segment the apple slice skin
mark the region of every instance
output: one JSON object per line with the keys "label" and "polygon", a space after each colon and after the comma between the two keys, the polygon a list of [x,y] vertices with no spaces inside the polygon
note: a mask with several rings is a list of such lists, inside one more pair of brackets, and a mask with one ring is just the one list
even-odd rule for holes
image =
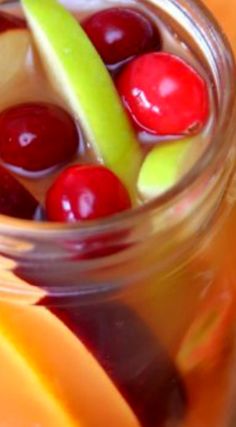
{"label": "apple slice skin", "polygon": [[2,33],[6,31],[11,30],[22,28],[26,28],[26,24],[25,20],[17,16],[12,15],[11,13],[6,13],[8,12],[1,11],[0,16],[0,33]]}
{"label": "apple slice skin", "polygon": [[178,175],[181,175],[180,168],[187,156],[190,144],[187,138],[179,141],[174,141],[170,143],[165,143],[161,146],[154,147],[148,154],[141,167],[138,180],[138,189],[142,196],[148,199],[163,193],[172,187],[178,181]]}
{"label": "apple slice skin", "polygon": [[55,0],[22,0],[24,10],[35,39],[36,44],[41,55],[51,82],[63,96],[70,108],[81,123],[89,142],[93,146],[98,158],[102,162],[114,172],[132,192],[136,181],[142,155],[133,130],[125,113],[120,99],[110,76],[96,50],[75,18]]}

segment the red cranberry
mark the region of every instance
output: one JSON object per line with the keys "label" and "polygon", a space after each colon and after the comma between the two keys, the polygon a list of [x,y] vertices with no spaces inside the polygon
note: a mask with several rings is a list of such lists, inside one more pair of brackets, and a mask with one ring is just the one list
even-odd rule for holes
{"label": "red cranberry", "polygon": [[0,166],[0,214],[6,215],[23,219],[32,219],[36,210],[38,204],[34,197],[6,170]]}
{"label": "red cranberry", "polygon": [[14,29],[25,28],[26,26],[26,22],[22,19],[11,14],[5,13],[6,12],[1,12],[0,15],[0,33],[9,30]]}
{"label": "red cranberry", "polygon": [[175,135],[187,133],[194,131],[199,131],[205,123],[207,119],[209,111],[209,100],[207,86],[203,78],[189,65],[181,59],[171,54],[162,52],[143,55],[130,63],[123,71],[117,79],[117,86],[125,106],[136,123],[144,129],[152,133],[163,135]]}
{"label": "red cranberry", "polygon": [[47,193],[46,202],[46,211],[49,220],[64,222],[71,222],[79,220],[84,220],[95,219],[108,216],[130,208],[131,204],[130,198],[126,189],[116,176],[110,170],[103,166],[97,165],[76,165],[64,170],[54,183]]}
{"label": "red cranberry", "polygon": [[82,24],[86,32],[104,61],[108,66],[121,63],[141,53],[160,48],[161,41],[159,32],[150,19],[138,11],[133,9],[125,8],[119,7],[121,8],[111,8],[99,12],[86,19]]}
{"label": "red cranberry", "polygon": [[58,106],[44,103],[31,103],[27,104],[23,104],[11,107],[0,114],[0,155],[3,161],[14,166],[22,168],[27,171],[40,171],[69,160],[77,151],[79,140],[77,129],[72,119],[68,113]]}

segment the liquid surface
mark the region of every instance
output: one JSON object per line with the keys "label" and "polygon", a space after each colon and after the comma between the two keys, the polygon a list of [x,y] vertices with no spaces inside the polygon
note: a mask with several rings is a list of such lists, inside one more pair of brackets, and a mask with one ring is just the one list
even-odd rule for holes
{"label": "liquid surface", "polygon": [[[20,76],[7,87],[3,87],[0,103],[0,111],[10,106],[21,103],[28,102],[45,102],[54,103],[64,108],[68,109],[59,93],[55,93],[47,79],[41,62],[35,49],[32,45],[28,51],[24,67]],[[78,2],[73,1],[69,2],[69,6],[79,21],[91,15],[97,11],[112,6],[116,7],[124,5],[134,7],[141,11],[145,11],[146,16],[149,16],[159,29],[163,43],[162,50],[173,53],[184,59],[203,75],[206,80],[207,80],[204,70],[191,52],[190,48],[168,27],[155,14],[140,2],[132,1],[125,1],[121,2],[113,1],[94,0],[85,2],[81,0]],[[16,173],[17,177],[29,191],[33,193],[37,200],[44,206],[45,194],[52,183],[66,165],[49,170],[37,173],[29,173],[17,168],[9,166],[10,170]],[[207,125],[204,130],[197,143],[192,146],[188,154],[189,161],[182,165],[180,176],[187,172],[190,166],[201,156],[209,141],[212,127],[214,123],[213,104],[212,105],[212,112]],[[96,156],[85,137],[80,132],[81,142],[78,154],[70,164],[97,162]],[[144,156],[151,150],[154,145],[165,143],[165,141],[173,139],[173,136],[167,137],[156,136],[141,130],[137,135],[142,146]],[[19,16],[22,16],[20,9],[12,5],[6,6],[3,9]],[[68,2],[64,2],[64,4],[68,7]]]}

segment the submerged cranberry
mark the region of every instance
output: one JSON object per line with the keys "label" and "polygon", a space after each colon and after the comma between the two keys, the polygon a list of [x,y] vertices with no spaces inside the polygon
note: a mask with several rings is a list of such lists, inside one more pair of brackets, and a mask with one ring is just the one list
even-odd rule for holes
{"label": "submerged cranberry", "polygon": [[209,111],[209,100],[207,86],[203,78],[189,65],[177,56],[163,52],[157,52],[144,55],[132,61],[121,73],[117,80],[117,87],[125,106],[136,123],[149,132],[161,135],[182,134],[200,130],[207,120]]}
{"label": "submerged cranberry", "polygon": [[22,19],[11,14],[5,13],[6,12],[1,12],[0,15],[0,33],[9,30],[14,29],[25,28],[26,26],[26,22]]}
{"label": "submerged cranberry", "polygon": [[68,160],[75,154],[78,148],[79,138],[76,126],[69,114],[60,107],[55,105],[44,103],[30,103],[26,104],[22,104],[11,107],[4,111],[0,115],[0,156],[4,162],[23,169],[27,171],[40,171],[59,164]]}
{"label": "submerged cranberry", "polygon": [[86,306],[61,308],[52,308],[53,313],[57,316],[72,330],[94,355],[121,392],[141,422],[142,427],[166,427],[170,425],[177,425],[177,421],[184,416],[186,403],[185,387],[175,366],[164,349],[158,341],[151,333],[140,318],[131,308],[120,303],[109,302],[87,307]]}
{"label": "submerged cranberry", "polygon": [[7,170],[0,166],[0,214],[6,215],[18,218],[25,219],[32,219],[36,210],[38,203],[32,195],[11,175]]}
{"label": "submerged cranberry", "polygon": [[68,168],[61,173],[48,191],[46,199],[46,212],[49,220],[64,222],[72,222],[80,220],[87,220],[105,217],[122,211],[131,208],[131,203],[130,198],[126,189],[117,177],[110,170],[103,166],[97,165],[77,165]]}
{"label": "submerged cranberry", "polygon": [[148,17],[147,17],[137,10],[119,7],[121,8],[110,8],[99,12],[86,19],[82,24],[86,32],[107,66],[121,63],[139,54],[155,49],[160,49],[161,43],[160,35],[158,30]]}

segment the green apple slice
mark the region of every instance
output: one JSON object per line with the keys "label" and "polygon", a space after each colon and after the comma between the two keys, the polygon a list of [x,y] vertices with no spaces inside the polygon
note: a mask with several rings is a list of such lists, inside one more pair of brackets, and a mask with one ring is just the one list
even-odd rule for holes
{"label": "green apple slice", "polygon": [[112,80],[100,57],[85,33],[74,17],[61,5],[55,0],[22,0],[22,4],[40,54],[51,82],[61,94],[74,114],[79,120],[90,143],[94,149],[100,161],[116,173],[128,188],[132,189],[136,182],[141,159],[141,151]]}
{"label": "green apple slice", "polygon": [[138,190],[142,197],[146,199],[151,199],[169,190],[191,167],[196,159],[196,146],[200,148],[201,141],[201,137],[193,137],[165,143],[157,146],[150,151],[146,157],[141,167],[138,179]]}

